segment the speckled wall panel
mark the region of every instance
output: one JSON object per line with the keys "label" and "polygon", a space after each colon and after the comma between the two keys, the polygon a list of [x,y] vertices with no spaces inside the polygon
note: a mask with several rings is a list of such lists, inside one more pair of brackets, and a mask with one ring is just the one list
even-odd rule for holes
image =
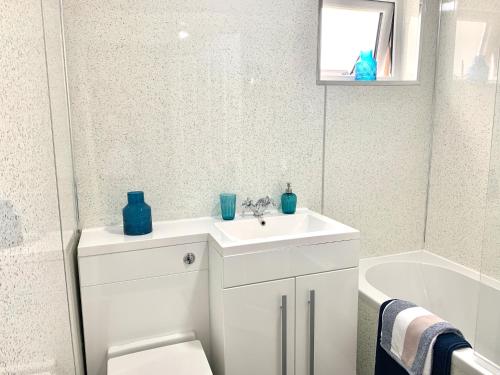
{"label": "speckled wall panel", "polygon": [[42,22],[40,2],[25,0],[0,2],[0,83],[0,115],[1,121],[0,142],[0,316],[2,320],[0,327],[0,373],[38,373],[44,371],[60,374],[73,374],[74,370],[65,283],[52,142]]}
{"label": "speckled wall panel", "polygon": [[308,0],[207,1],[183,0],[170,1],[66,0],[65,5],[65,21],[74,141],[75,165],[82,227],[121,223],[121,208],[126,204],[126,191],[137,189],[145,191],[147,201],[152,205],[154,220],[210,215],[218,213],[218,192],[236,192],[240,198],[256,198],[270,193],[277,200],[287,181],[291,181],[299,198],[299,204],[319,211],[321,199],[321,177],[324,88],[316,85],[317,7]]}
{"label": "speckled wall panel", "polygon": [[325,202],[325,214],[358,228],[362,233],[361,256],[366,257],[415,250],[423,248],[423,240],[431,135],[431,121],[435,50],[438,19],[438,1],[429,1],[423,21],[424,33],[422,53],[421,85],[376,87],[372,86],[328,86],[326,109]]}
{"label": "speckled wall panel", "polygon": [[[455,55],[459,57],[466,41],[457,37],[457,26],[459,21],[470,21],[490,23],[496,27],[491,27],[484,47],[488,62],[491,54],[498,63],[498,47],[500,43],[500,31],[497,26],[500,18],[500,0],[473,0],[450,3],[456,7],[442,12],[436,81],[432,167],[431,169],[426,242],[427,249],[447,258],[475,269],[480,269],[489,167],[496,90],[495,79],[491,78],[487,81],[467,79],[468,66],[460,67]],[[464,69],[464,75],[459,74]]]}

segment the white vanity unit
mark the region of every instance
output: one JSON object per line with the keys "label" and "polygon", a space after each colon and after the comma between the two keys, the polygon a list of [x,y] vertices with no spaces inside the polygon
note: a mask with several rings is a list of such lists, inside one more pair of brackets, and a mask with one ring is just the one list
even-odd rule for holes
{"label": "white vanity unit", "polygon": [[153,234],[135,237],[123,236],[120,227],[83,230],[78,255],[87,370],[89,375],[106,375],[109,357],[166,345],[165,337],[186,336],[200,341],[215,375],[329,375],[334,374],[355,375],[357,311],[357,278],[359,232],[335,221],[302,208],[294,215],[270,214],[261,221],[248,216],[226,223],[216,218],[205,218],[154,223]]}
{"label": "white vanity unit", "polygon": [[210,314],[211,326],[212,367],[217,375],[293,375],[329,375],[333,374],[352,375],[356,374],[356,348],[359,233],[351,228],[312,212],[304,211],[292,216],[279,216],[267,218],[264,230],[257,220],[247,219],[240,221],[215,224],[222,236],[209,239]]}

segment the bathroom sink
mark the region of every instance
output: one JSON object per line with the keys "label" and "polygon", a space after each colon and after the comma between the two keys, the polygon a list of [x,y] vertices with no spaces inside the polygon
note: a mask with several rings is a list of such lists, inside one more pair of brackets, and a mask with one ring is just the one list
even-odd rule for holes
{"label": "bathroom sink", "polygon": [[235,241],[244,241],[264,239],[274,237],[283,237],[307,235],[332,229],[335,225],[319,216],[314,216],[309,213],[299,213],[292,215],[288,215],[264,216],[261,220],[254,217],[241,219],[233,221],[221,222],[214,224],[228,239]]}

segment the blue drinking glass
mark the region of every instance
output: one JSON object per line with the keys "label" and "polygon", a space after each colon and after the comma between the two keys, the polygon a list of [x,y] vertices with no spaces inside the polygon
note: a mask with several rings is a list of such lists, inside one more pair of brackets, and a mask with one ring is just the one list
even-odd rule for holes
{"label": "blue drinking glass", "polygon": [[221,193],[220,196],[221,215],[224,220],[232,220],[235,218],[236,208],[236,194],[230,193]]}

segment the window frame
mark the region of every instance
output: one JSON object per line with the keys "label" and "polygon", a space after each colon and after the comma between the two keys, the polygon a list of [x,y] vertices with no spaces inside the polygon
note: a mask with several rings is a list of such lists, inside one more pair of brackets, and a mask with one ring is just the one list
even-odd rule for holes
{"label": "window frame", "polygon": [[398,71],[401,60],[399,44],[399,38],[401,23],[398,17],[400,13],[400,0],[335,0],[335,4],[345,5],[346,8],[357,9],[367,9],[366,1],[375,3],[370,8],[381,9],[380,3],[394,3],[394,11],[393,15],[394,19],[393,26],[391,22],[383,21],[379,33],[379,39],[382,38],[387,42],[381,43],[377,40],[377,55],[386,51],[387,43],[392,27],[394,30],[392,53],[393,57],[392,64],[393,77],[389,78],[384,78],[373,81],[356,81],[351,76],[347,77],[336,77],[336,79],[327,78],[327,79],[322,78],[321,63],[321,50],[322,12],[325,4],[332,0],[319,0],[317,50],[317,85],[379,85],[383,86],[402,85],[419,85],[420,81],[423,33],[424,28],[423,23],[424,16],[426,12],[426,0],[420,0],[420,18],[419,53],[417,71],[417,76],[415,80],[404,80],[398,79]]}

